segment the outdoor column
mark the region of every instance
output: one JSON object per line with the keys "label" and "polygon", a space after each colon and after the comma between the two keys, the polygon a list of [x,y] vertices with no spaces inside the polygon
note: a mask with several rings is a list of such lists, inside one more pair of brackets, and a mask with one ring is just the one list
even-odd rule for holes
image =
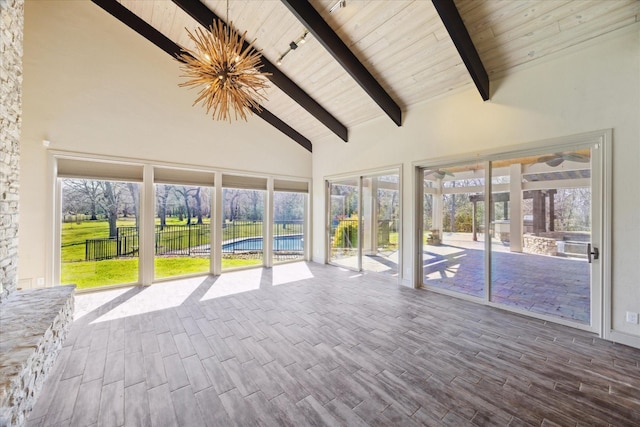
{"label": "outdoor column", "polygon": [[548,190],[549,202],[549,226],[548,230],[551,232],[555,231],[555,201],[554,196],[557,192],[557,190]]}
{"label": "outdoor column", "polygon": [[432,223],[432,229],[438,230],[440,238],[441,240],[443,237],[442,231],[443,229],[443,211],[442,213],[444,203],[443,196],[443,191],[442,180],[438,180],[435,194],[433,196]]}
{"label": "outdoor column", "polygon": [[535,234],[542,233],[546,231],[546,208],[545,203],[546,197],[542,190],[532,190],[533,198],[533,233]]}
{"label": "outdoor column", "polygon": [[511,209],[510,208],[509,233],[510,251],[515,252],[522,252],[523,219],[522,214],[522,165],[517,163],[509,166],[510,181],[509,184],[509,193]]}
{"label": "outdoor column", "polygon": [[477,218],[476,220],[477,210],[476,205],[477,201],[473,199],[472,206],[472,225],[473,241],[477,241],[477,235],[476,224]]}

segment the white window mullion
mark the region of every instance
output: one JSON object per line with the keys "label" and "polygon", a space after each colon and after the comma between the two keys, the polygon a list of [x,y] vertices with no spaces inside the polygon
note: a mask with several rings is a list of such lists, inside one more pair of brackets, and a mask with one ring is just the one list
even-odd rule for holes
{"label": "white window mullion", "polygon": [[155,200],[153,168],[151,165],[145,165],[143,174],[144,174],[142,190],[141,205],[141,216],[142,220],[139,226],[139,280],[141,284],[146,286],[151,285],[154,279],[155,236]]}
{"label": "white window mullion", "polygon": [[273,266],[273,227],[274,189],[274,180],[270,177],[267,182],[267,189],[265,197],[266,198],[263,216],[263,265],[269,268]]}
{"label": "white window mullion", "polygon": [[220,275],[222,270],[222,238],[223,232],[222,228],[223,222],[223,196],[222,173],[217,171],[215,178],[214,194],[212,198],[212,219],[211,230],[212,234],[211,239],[211,272],[215,275]]}

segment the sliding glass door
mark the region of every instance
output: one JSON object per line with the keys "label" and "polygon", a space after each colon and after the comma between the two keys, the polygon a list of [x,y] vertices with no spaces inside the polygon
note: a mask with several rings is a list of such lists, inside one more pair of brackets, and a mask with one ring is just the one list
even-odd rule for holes
{"label": "sliding glass door", "polygon": [[359,178],[354,178],[330,182],[329,187],[329,263],[360,271],[361,267],[359,246],[360,188]]}
{"label": "sliding glass door", "polygon": [[399,174],[388,174],[376,176],[367,176],[362,178],[362,270],[367,271],[383,272],[394,275],[398,274],[399,226],[400,195],[399,186]]}
{"label": "sliding glass door", "polygon": [[329,263],[359,271],[371,271],[394,275],[398,275],[400,215],[400,177],[397,171],[371,175],[328,181],[328,231]]}
{"label": "sliding glass door", "polygon": [[473,163],[441,168],[433,168],[422,170],[423,198],[423,248],[422,252],[424,285],[459,293],[480,297],[484,295],[485,270],[484,265],[485,252],[484,237],[484,195],[485,169],[482,163]]}
{"label": "sliding glass door", "polygon": [[425,287],[453,294],[462,294],[492,304],[593,330],[598,327],[600,294],[600,268],[597,247],[601,241],[601,233],[595,218],[600,218],[600,158],[597,144],[586,144],[545,151],[529,151],[471,164],[465,163],[421,168],[422,202],[422,283]]}
{"label": "sliding glass door", "polygon": [[581,149],[523,157],[516,157],[496,162],[492,172],[492,181],[504,183],[494,186],[491,199],[492,219],[491,290],[490,301],[508,306],[588,325],[591,319],[591,267],[588,256],[592,233],[591,149]]}

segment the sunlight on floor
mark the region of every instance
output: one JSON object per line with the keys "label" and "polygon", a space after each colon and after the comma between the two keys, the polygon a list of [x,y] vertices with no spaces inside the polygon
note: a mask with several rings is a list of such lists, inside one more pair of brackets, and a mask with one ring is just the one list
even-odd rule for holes
{"label": "sunlight on floor", "polygon": [[179,306],[201,285],[205,278],[201,277],[175,280],[155,284],[146,288],[136,295],[119,305],[109,312],[95,320],[91,323],[97,323],[165,309]]}
{"label": "sunlight on floor", "polygon": [[207,300],[259,289],[262,280],[263,268],[257,268],[255,269],[251,269],[232,272],[226,272],[217,278],[213,284],[202,298],[201,301],[205,301]]}
{"label": "sunlight on floor", "polygon": [[304,261],[299,263],[294,263],[274,266],[272,270],[273,276],[272,286],[275,286],[313,278],[313,275]]}
{"label": "sunlight on floor", "polygon": [[78,320],[87,314],[115,299],[132,289],[130,286],[125,288],[122,288],[82,294],[76,294],[74,303],[75,305],[74,320]]}

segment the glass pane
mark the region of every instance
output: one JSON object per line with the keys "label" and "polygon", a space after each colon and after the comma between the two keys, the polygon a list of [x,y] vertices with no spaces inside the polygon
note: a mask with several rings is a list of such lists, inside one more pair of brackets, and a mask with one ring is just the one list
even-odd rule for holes
{"label": "glass pane", "polygon": [[259,265],[263,264],[263,220],[265,191],[228,188],[223,188],[222,258],[222,269]]}
{"label": "glass pane", "polygon": [[83,289],[109,285],[134,283],[138,282],[138,241],[139,195],[140,187],[138,183],[101,180],[71,179],[61,179],[62,197],[61,272],[61,283],[66,284],[75,283],[78,289]]}
{"label": "glass pane", "polygon": [[363,233],[363,249],[362,266],[363,270],[381,272],[397,275],[398,271],[398,232],[400,203],[399,198],[399,174],[363,178],[363,197],[362,215]]}
{"label": "glass pane", "polygon": [[469,164],[437,169],[426,169],[423,174],[423,231],[423,281],[424,285],[480,297],[484,295],[484,198],[485,170],[481,164]]}
{"label": "glass pane", "polygon": [[155,214],[155,279],[200,273],[207,274],[210,270],[210,262],[211,188],[207,187],[161,184],[156,184],[154,188],[156,197]]}
{"label": "glass pane", "polygon": [[274,262],[304,259],[304,237],[305,202],[307,195],[302,193],[275,191],[274,194],[273,254]]}
{"label": "glass pane", "polygon": [[347,180],[332,182],[330,186],[330,251],[329,258],[331,263],[344,266],[353,269],[358,269],[358,204],[359,202],[358,179]]}
{"label": "glass pane", "polygon": [[518,158],[500,162],[499,166],[492,169],[492,182],[496,182],[500,177],[509,184],[505,186],[494,185],[492,191],[492,265],[491,301],[541,314],[567,319],[586,324],[590,323],[590,267],[586,260],[586,249],[591,237],[591,221],[590,150],[584,150]]}

